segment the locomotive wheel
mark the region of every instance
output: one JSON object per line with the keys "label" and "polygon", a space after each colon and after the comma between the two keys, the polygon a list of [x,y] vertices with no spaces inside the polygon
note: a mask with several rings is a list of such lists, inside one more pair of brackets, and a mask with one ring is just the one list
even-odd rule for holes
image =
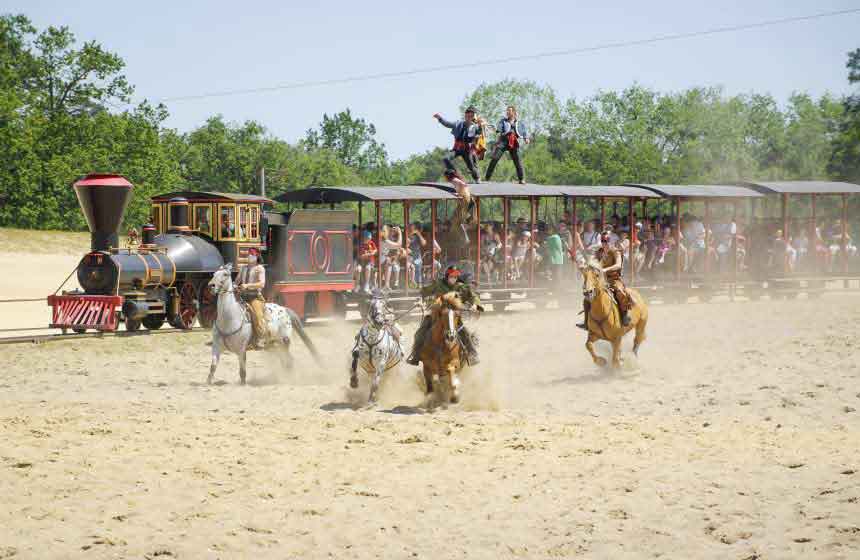
{"label": "locomotive wheel", "polygon": [[127,319],[125,321],[126,330],[129,332],[133,332],[138,331],[141,325],[141,321],[137,320]]}
{"label": "locomotive wheel", "polygon": [[200,325],[205,328],[209,329],[213,327],[217,314],[217,302],[215,297],[210,290],[207,282],[201,283],[198,291],[200,296],[198,319]]}
{"label": "locomotive wheel", "polygon": [[82,334],[86,332],[86,328],[77,327],[73,327],[72,330],[77,334]]}
{"label": "locomotive wheel", "polygon": [[164,323],[164,315],[147,315],[142,321],[143,325],[149,330],[157,330],[161,328]]}
{"label": "locomotive wheel", "polygon": [[184,283],[180,292],[179,313],[172,319],[172,325],[177,328],[187,330],[191,329],[194,325],[197,315],[197,306],[196,291],[194,285],[189,282]]}

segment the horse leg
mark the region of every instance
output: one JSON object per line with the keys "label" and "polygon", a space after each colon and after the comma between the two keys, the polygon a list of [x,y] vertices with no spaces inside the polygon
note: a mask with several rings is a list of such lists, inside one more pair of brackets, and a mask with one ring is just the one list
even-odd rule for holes
{"label": "horse leg", "polygon": [[214,374],[217,369],[220,360],[221,348],[221,343],[220,336],[214,336],[212,344],[212,359],[210,367],[210,371],[207,380],[208,385],[213,383],[214,378]]}
{"label": "horse leg", "polygon": [[612,363],[613,369],[620,370],[622,366],[621,351],[621,346],[622,338],[620,337],[616,339],[611,341],[612,349]]}
{"label": "horse leg", "polygon": [[585,345],[587,350],[590,354],[595,364],[602,367],[606,365],[607,363],[605,359],[597,355],[594,350],[594,342],[599,339],[597,336],[590,332],[589,333],[587,341]]}
{"label": "horse leg", "polygon": [[433,391],[433,376],[429,364],[423,363],[423,373],[425,381],[425,395],[430,395]]}
{"label": "horse leg", "polygon": [[459,391],[460,383],[460,377],[458,372],[451,368],[448,373],[450,384],[450,402],[453,404],[457,404],[460,400],[460,395]]}
{"label": "horse leg", "polygon": [[359,383],[358,382],[357,367],[359,356],[359,351],[355,349],[352,353],[352,360],[350,370],[350,387],[354,389],[358,387]]}
{"label": "horse leg", "polygon": [[239,364],[240,384],[245,386],[246,382],[246,359],[247,355],[245,351],[241,351],[238,355]]}
{"label": "horse leg", "polygon": [[378,363],[375,368],[374,374],[371,381],[371,385],[369,398],[368,403],[368,407],[375,405],[378,398],[378,391],[384,368],[384,363]]}
{"label": "horse leg", "polygon": [[647,319],[640,318],[635,327],[635,334],[633,350],[634,354],[638,357],[638,351],[641,344],[646,338],[645,330],[647,322]]}

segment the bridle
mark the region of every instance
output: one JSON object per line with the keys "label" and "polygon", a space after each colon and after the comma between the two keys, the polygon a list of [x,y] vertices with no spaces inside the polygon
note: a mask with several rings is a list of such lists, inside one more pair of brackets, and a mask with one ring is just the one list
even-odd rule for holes
{"label": "bridle", "polygon": [[[213,279],[208,285],[211,292],[216,297],[223,293],[226,294],[236,294],[235,286],[231,283],[230,289],[223,289],[224,280],[219,280],[218,285],[214,285],[214,276]],[[227,338],[236,334],[248,323],[248,317],[246,312],[243,312],[242,319],[240,322],[238,327],[229,333],[225,333],[220,329],[216,320],[214,324],[214,328],[222,338]]]}

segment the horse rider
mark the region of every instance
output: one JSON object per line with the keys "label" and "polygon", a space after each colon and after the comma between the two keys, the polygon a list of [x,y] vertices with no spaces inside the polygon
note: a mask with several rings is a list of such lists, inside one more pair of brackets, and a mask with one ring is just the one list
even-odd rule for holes
{"label": "horse rider", "polygon": [[446,155],[443,160],[447,170],[451,171],[455,170],[454,163],[455,157],[462,157],[473,179],[477,183],[481,182],[477,164],[475,148],[478,139],[482,133],[481,123],[475,119],[476,111],[474,107],[470,106],[465,111],[463,120],[452,122],[445,119],[438,113],[433,115],[442,125],[450,129],[454,139],[454,146]]}
{"label": "horse rider", "polygon": [[[478,295],[469,284],[460,280],[460,270],[455,266],[451,266],[446,269],[443,277],[432,284],[421,288],[421,298],[435,298],[453,291],[457,293],[462,303],[467,306],[474,305],[478,312],[484,311]],[[431,318],[429,314],[424,316],[421,324],[415,334],[414,342],[410,356],[406,360],[409,365],[419,365],[419,355],[431,326]],[[460,329],[460,340],[468,355],[467,360],[470,365],[477,365],[479,361],[476,342],[472,334],[463,325]]]}
{"label": "horse rider", "polygon": [[249,348],[256,349],[263,349],[267,333],[265,313],[265,300],[263,293],[266,281],[265,267],[259,262],[260,253],[258,249],[253,247],[248,250],[247,263],[240,268],[237,278],[236,287],[239,291],[243,301],[247,303],[250,309],[253,334]]}
{"label": "horse rider", "polygon": [[511,105],[506,108],[506,115],[500,120],[496,129],[498,137],[494,147],[486,174],[485,179],[489,181],[499,160],[505,152],[509,152],[516,169],[519,184],[525,184],[523,167],[520,158],[520,141],[526,144],[531,142],[525,124],[518,120],[516,108]]}
{"label": "horse rider", "polygon": [[[596,258],[599,262],[602,271],[605,275],[608,287],[612,293],[618,305],[622,323],[625,327],[630,324],[629,309],[635,304],[626,289],[622,280],[623,272],[623,258],[621,250],[613,243],[610,232],[603,232],[600,236],[601,245],[596,254]],[[586,300],[583,305],[585,319],[576,326],[587,330],[587,319],[591,304]]]}
{"label": "horse rider", "polygon": [[469,233],[474,227],[477,222],[477,207],[475,199],[463,177],[455,170],[446,170],[445,175],[446,179],[455,187],[458,198],[457,206],[451,220],[451,232],[462,234],[462,242],[461,246],[468,246],[471,242]]}

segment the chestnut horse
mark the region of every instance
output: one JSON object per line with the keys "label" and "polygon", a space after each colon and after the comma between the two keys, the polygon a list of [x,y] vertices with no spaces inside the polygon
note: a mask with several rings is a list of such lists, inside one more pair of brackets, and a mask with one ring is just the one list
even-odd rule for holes
{"label": "chestnut horse", "polygon": [[450,292],[436,298],[431,307],[431,323],[429,339],[421,350],[419,356],[422,363],[427,395],[433,397],[431,407],[437,403],[445,407],[449,402],[456,404],[460,398],[459,389],[460,383],[459,374],[465,364],[465,360],[460,358],[462,350],[459,338],[459,331],[462,326],[462,317],[463,305],[456,292]]}
{"label": "chestnut horse", "polygon": [[648,317],[648,307],[641,295],[635,290],[627,288],[627,292],[635,304],[628,312],[630,323],[626,326],[622,325],[619,309],[609,289],[600,263],[591,257],[588,261],[580,258],[577,262],[584,279],[583,286],[584,299],[590,302],[590,311],[585,319],[588,330],[586,347],[596,365],[603,366],[607,364],[605,359],[594,353],[594,342],[601,339],[609,342],[612,347],[612,366],[618,370],[622,365],[621,344],[624,335],[631,330],[635,329],[633,352],[637,355],[640,346],[646,337],[645,333]]}

